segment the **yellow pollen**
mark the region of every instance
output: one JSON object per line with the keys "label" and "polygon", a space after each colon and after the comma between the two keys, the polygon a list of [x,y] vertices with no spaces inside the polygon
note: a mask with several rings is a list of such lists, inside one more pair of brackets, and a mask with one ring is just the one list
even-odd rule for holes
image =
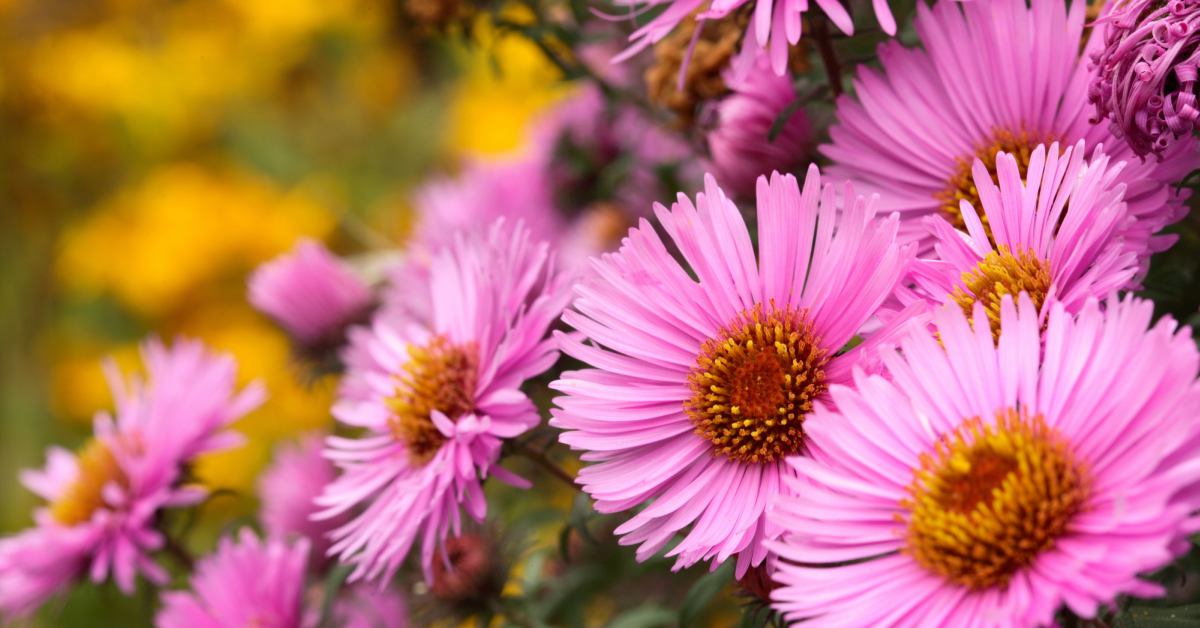
{"label": "yellow pollen", "polygon": [[940,208],[945,218],[958,229],[965,230],[965,223],[960,210],[960,201],[965,200],[974,207],[990,237],[990,226],[981,206],[978,192],[973,179],[972,172],[975,159],[979,159],[991,175],[993,182],[997,182],[996,157],[997,152],[1009,153],[1015,158],[1022,180],[1026,175],[1031,154],[1039,144],[1050,144],[1053,140],[1046,135],[1024,131],[1014,133],[1003,129],[994,132],[992,138],[982,143],[973,155],[959,157],[956,168],[945,189],[934,195],[941,204]]}
{"label": "yellow pollen", "polygon": [[766,313],[760,304],[744,312],[714,337],[705,341],[689,378],[692,395],[684,406],[698,434],[712,443],[714,452],[737,462],[768,463],[799,451],[803,441],[802,420],[812,408],[813,400],[827,389],[824,369],[829,359],[828,353],[821,348],[804,313],[793,309],[777,310],[772,304]]}
{"label": "yellow pollen", "polygon": [[994,337],[998,340],[1000,332],[1000,307],[1003,296],[1010,295],[1015,299],[1020,292],[1028,293],[1034,305],[1040,310],[1051,284],[1050,264],[1030,251],[1021,251],[1015,255],[1004,245],[997,250],[993,250],[972,269],[962,274],[962,286],[955,289],[951,296],[958,303],[969,318],[972,314],[974,303],[979,302],[984,305]]}
{"label": "yellow pollen", "polygon": [[50,506],[50,513],[53,519],[64,525],[70,526],[79,524],[90,520],[94,512],[104,505],[103,489],[110,482],[125,483],[125,477],[110,450],[102,441],[92,438],[77,453],[78,474],[73,483]]}
{"label": "yellow pollen", "polygon": [[433,411],[439,411],[454,421],[474,409],[474,397],[478,366],[477,350],[474,345],[454,345],[442,336],[436,336],[425,346],[408,346],[409,360],[396,376],[397,384],[395,395],[388,401],[393,413],[390,424],[394,436],[407,445],[411,462],[424,465],[434,455],[445,439],[431,419]]}
{"label": "yellow pollen", "polygon": [[905,549],[919,564],[957,584],[974,589],[1005,587],[1017,571],[1031,564],[1040,553],[1049,550],[1066,531],[1075,515],[1083,508],[1089,492],[1085,469],[1076,461],[1067,442],[1055,431],[1046,426],[1041,415],[1029,418],[1025,412],[1010,409],[997,413],[995,425],[988,425],[976,418],[967,420],[957,430],[938,441],[933,454],[925,454],[909,488],[910,497],[901,504],[909,511]]}

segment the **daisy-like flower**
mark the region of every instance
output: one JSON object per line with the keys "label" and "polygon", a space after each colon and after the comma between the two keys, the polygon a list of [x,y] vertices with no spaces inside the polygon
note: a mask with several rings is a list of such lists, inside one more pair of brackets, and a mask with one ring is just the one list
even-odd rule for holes
{"label": "daisy-like flower", "polygon": [[1184,215],[1187,192],[1175,191],[1173,183],[1187,174],[1195,160],[1194,147],[1174,146],[1165,161],[1143,163],[1103,124],[1093,124],[1086,96],[1091,74],[1087,57],[1103,38],[1091,37],[1081,51],[1086,4],[1077,0],[1068,7],[1060,0],[994,0],[986,2],[941,2],[931,9],[919,2],[915,26],[923,47],[911,50],[892,42],[880,49],[882,72],[862,67],[855,81],[855,96],[843,96],[838,103],[838,120],[830,130],[832,142],[821,149],[834,163],[828,172],[854,181],[863,190],[880,193],[882,210],[900,211],[902,238],[933,242],[919,218],[940,213],[958,227],[963,227],[960,200],[979,207],[973,169],[978,158],[994,176],[998,151],[1012,154],[1024,174],[1035,147],[1056,141],[1068,147],[1084,139],[1089,152],[1102,145],[1112,161],[1128,161],[1119,178],[1126,186],[1129,220],[1121,232],[1131,248],[1143,255],[1169,247],[1174,238],[1155,233]]}
{"label": "daisy-like flower", "polygon": [[593,274],[576,288],[578,297],[563,318],[586,338],[558,334],[564,352],[594,367],[564,374],[552,387],[561,391],[551,424],[564,430],[559,438],[593,464],[580,471],[578,481],[596,501],[595,509],[607,513],[643,508],[615,530],[624,545],[638,544],[639,561],[656,553],[682,532],[682,540],[669,552],[679,569],[710,558],[714,566],[736,554],[738,576],[767,556],[763,541],[776,534],[763,517],[788,472],[783,457],[804,452],[808,441],[804,425],[807,415],[832,383],[846,382],[869,343],[841,352],[899,283],[912,253],[896,245],[897,218],[875,219],[873,204],[846,187],[843,210],[838,209],[833,185],[822,187],[819,171],[811,166],[802,192],[793,176],[776,174],[758,181],[758,253],[739,211],[710,176],[694,203],[682,194],[670,210],[656,205],[657,220],[686,260],[688,271],[673,256],[647,220],[631,231],[618,252],[595,261]]}
{"label": "daisy-like flower", "polygon": [[[191,591],[173,591],[162,594],[162,606],[156,618],[157,628],[223,628],[229,626],[251,626],[267,628],[318,628],[325,603],[320,592],[308,585],[306,565],[309,561],[310,545],[307,538],[290,539],[272,538],[261,540],[250,530],[243,528],[235,538],[222,538],[215,552],[198,563],[190,581]],[[356,586],[343,588],[328,605],[334,625],[356,628],[403,628],[408,625],[406,603],[396,590]]]}
{"label": "daisy-like flower", "polygon": [[912,265],[912,273],[921,292],[935,303],[954,301],[969,315],[976,303],[983,303],[995,334],[999,334],[1000,307],[1003,296],[1027,292],[1037,307],[1060,300],[1069,312],[1077,312],[1089,298],[1106,298],[1127,284],[1138,271],[1138,254],[1127,249],[1118,234],[1126,215],[1122,196],[1124,183],[1118,183],[1125,161],[1112,166],[1103,152],[1094,152],[1090,162],[1084,162],[1085,145],[1081,142],[1060,152],[1057,144],[1039,146],[1030,153],[1024,174],[1015,156],[1000,152],[996,158],[997,186],[984,163],[976,161],[972,177],[984,212],[982,216],[964,200],[961,210],[967,233],[955,230],[941,215],[928,217],[935,240],[936,259],[920,259]]}
{"label": "daisy-like flower", "polygon": [[248,280],[248,299],[255,308],[275,319],[291,336],[304,354],[318,356],[340,347],[344,341],[346,326],[361,321],[369,314],[372,298],[369,287],[320,243],[312,240],[301,240],[293,251],[261,266]]}
{"label": "daisy-like flower", "polygon": [[265,392],[256,384],[236,392],[236,363],[229,357],[212,355],[199,341],[178,341],[171,349],[152,339],[141,347],[148,379],[133,379],[128,388],[112,363],[106,369],[116,402],[116,414],[99,413],[95,421],[94,436],[76,453],[52,447],[45,469],[22,473],[22,482],[49,503],[35,512],[36,527],[0,541],[0,611],[10,615],[26,614],[57,593],[85,576],[98,583],[111,578],[123,592],[132,593],[138,573],[155,583],[164,584],[168,574],[150,556],[164,545],[164,536],[155,526],[162,509],[194,505],[204,498],[205,490],[182,484],[185,465],[201,454],[224,449],[239,443],[239,436],[224,429],[261,403]]}
{"label": "daisy-like flower", "polygon": [[346,521],[346,516],[329,520],[314,520],[313,516],[318,509],[314,500],[328,484],[334,481],[338,472],[333,464],[323,456],[322,436],[312,434],[294,444],[282,446],[277,450],[274,461],[263,473],[258,484],[261,504],[260,517],[265,531],[270,538],[284,538],[300,537],[309,540],[315,564],[323,564],[328,543],[326,534]]}
{"label": "daisy-like flower", "polygon": [[1002,334],[995,344],[981,304],[975,308],[973,325],[958,307],[941,308],[934,316],[937,337],[921,328],[882,355],[888,377],[855,373],[854,386],[834,386],[829,393],[837,410],[820,404],[806,424],[812,443],[809,456],[788,459],[798,475],[785,481],[793,489],[773,508],[772,521],[789,532],[771,547],[778,552],[776,607],[792,619],[808,618],[821,625],[1050,625],[1061,604],[1085,619],[1120,595],[1154,596],[1163,594],[1162,586],[1138,578],[1188,550],[1188,536],[1199,528],[1200,450],[1195,418],[1200,410],[1199,357],[1189,332],[1165,317],[1151,327],[1153,303],[1135,300],[1090,302],[1074,317],[1060,304],[1052,305],[1043,337],[1040,313],[1026,294],[1017,305],[1007,297],[1002,308]]}
{"label": "daisy-like flower", "polygon": [[300,628],[303,617],[303,599],[309,547],[307,539],[298,539],[290,543],[281,539],[262,541],[249,529],[242,529],[236,541],[228,537],[221,540],[215,553],[199,562],[191,579],[192,592],[175,591],[162,594],[163,605],[156,618],[157,628],[221,628],[227,626],[260,626],[272,628]]}
{"label": "daisy-like flower", "polygon": [[536,408],[520,389],[524,381],[543,372],[557,360],[558,353],[547,332],[564,307],[568,297],[563,277],[554,272],[547,245],[532,242],[526,230],[498,222],[485,234],[465,237],[434,255],[429,285],[432,316],[428,325],[377,317],[371,329],[353,334],[351,350],[347,352],[349,372],[333,412],[338,421],[366,432],[361,438],[329,437],[326,456],[341,469],[341,475],[317,498],[321,517],[336,517],[353,511],[353,519],[333,532],[332,553],[355,566],[351,579],[385,579],[394,573],[419,538],[422,563],[428,580],[435,551],[450,531],[460,531],[462,508],[479,521],[487,511],[481,483],[489,475],[520,484],[519,480],[496,465],[503,439],[515,437],[540,422]]}
{"label": "daisy-like flower", "polygon": [[[802,32],[802,15],[809,10],[809,0],[618,0],[615,4],[636,7],[642,12],[666,5],[658,15],[630,35],[631,45],[613,60],[618,61],[628,58],[665,38],[688,17],[694,14],[698,22],[713,20],[733,19],[738,13],[752,14],[741,44],[741,51],[733,64],[747,67],[758,54],[766,54],[770,61],[770,70],[779,75],[786,74],[789,48],[799,43]],[[848,36],[855,32],[852,19],[840,0],[816,0],[816,3],[833,24]],[[879,25],[889,36],[896,33],[896,22],[886,0],[873,0],[873,8]]]}

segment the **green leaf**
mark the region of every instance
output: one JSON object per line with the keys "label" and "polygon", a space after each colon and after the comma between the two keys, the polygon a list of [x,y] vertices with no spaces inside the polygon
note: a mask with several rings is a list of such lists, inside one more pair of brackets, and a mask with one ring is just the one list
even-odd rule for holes
{"label": "green leaf", "polygon": [[680,626],[687,626],[694,625],[698,618],[702,616],[716,594],[732,580],[733,568],[733,561],[727,561],[716,570],[698,579],[693,585],[686,595],[679,610],[678,618]]}
{"label": "green leaf", "polygon": [[1113,627],[1118,628],[1172,628],[1191,627],[1200,625],[1200,603],[1170,608],[1148,607],[1130,607],[1116,616],[1113,621]]}
{"label": "green leaf", "polygon": [[613,619],[606,628],[645,628],[674,625],[676,614],[670,609],[657,605],[646,605],[629,610]]}

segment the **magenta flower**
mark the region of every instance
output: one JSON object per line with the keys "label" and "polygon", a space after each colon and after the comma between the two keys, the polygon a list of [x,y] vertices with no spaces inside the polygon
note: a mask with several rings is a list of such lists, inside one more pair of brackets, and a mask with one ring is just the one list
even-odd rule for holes
{"label": "magenta flower", "polygon": [[998,187],[981,161],[974,165],[974,182],[982,206],[983,217],[964,200],[961,210],[967,233],[956,230],[940,215],[928,217],[935,240],[936,259],[918,260],[913,266],[913,276],[923,294],[934,303],[957,302],[968,315],[976,302],[983,304],[994,330],[999,333],[1001,299],[1026,291],[1040,310],[1045,302],[1061,301],[1069,312],[1078,312],[1090,298],[1104,299],[1129,283],[1138,270],[1138,256],[1117,236],[1126,216],[1119,179],[1124,162],[1111,166],[1106,155],[1094,151],[1091,162],[1084,162],[1085,147],[1082,141],[1060,152],[1057,144],[1039,146],[1030,153],[1024,174],[1014,156],[1004,152],[996,156]]}
{"label": "magenta flower", "polygon": [[105,367],[116,402],[115,416],[100,412],[95,419],[94,436],[76,453],[52,447],[45,468],[23,472],[22,483],[49,503],[35,512],[36,527],[0,541],[0,612],[17,616],[33,611],[49,597],[86,576],[96,583],[112,578],[124,593],[133,593],[137,574],[162,585],[168,575],[150,556],[163,546],[164,538],[155,525],[162,509],[195,505],[206,495],[202,488],[182,485],[183,468],[198,455],[231,447],[241,439],[225,428],[261,403],[265,391],[257,384],[236,392],[236,363],[229,357],[212,355],[199,341],[179,341],[171,349],[152,339],[141,346],[147,379],[134,378],[127,388],[113,364]]}
{"label": "magenta flower", "polygon": [[299,537],[307,539],[312,549],[314,563],[323,564],[328,545],[327,534],[348,519],[344,516],[328,520],[314,520],[313,516],[318,510],[314,500],[328,484],[335,480],[337,473],[335,466],[322,455],[322,436],[313,434],[292,445],[284,445],[278,449],[273,462],[263,473],[259,481],[259,491],[261,503],[260,518],[268,537],[284,539]]}
{"label": "magenta flower", "polygon": [[920,328],[882,356],[888,376],[855,374],[853,386],[832,386],[830,396],[837,409],[819,403],[806,425],[811,438],[810,456],[788,459],[798,476],[784,480],[791,489],[772,511],[771,521],[789,532],[771,547],[778,553],[776,608],[792,619],[807,618],[819,625],[1051,625],[1061,604],[1085,619],[1120,595],[1161,596],[1162,586],[1138,578],[1172,561],[1189,548],[1188,536],[1200,528],[1196,512],[1200,505],[1200,442],[1195,419],[1200,410],[1199,357],[1189,332],[1167,317],[1152,326],[1153,304],[1146,301],[1090,301],[1075,318],[1059,303],[1051,308],[1043,337],[1039,332],[1042,317],[1026,294],[1017,306],[1004,299],[1000,343],[994,343],[982,306],[975,306],[973,327],[959,308],[942,308],[935,316],[936,337]]}
{"label": "magenta flower", "polygon": [[[773,171],[791,172],[800,170],[814,158],[814,132],[804,109],[796,106],[798,97],[788,74],[779,76],[767,71],[749,73],[745,81],[731,85],[733,92],[717,105],[717,128],[708,135],[708,144],[715,177],[723,187],[738,196],[746,197],[754,193],[757,178]],[[786,120],[775,136],[771,137],[772,128],[786,111]],[[760,58],[757,64],[765,70],[766,58]]]}
{"label": "magenta flower", "polygon": [[1088,100],[1095,106],[1098,118],[1109,118],[1113,135],[1126,139],[1135,154],[1143,157],[1153,152],[1161,159],[1171,142],[1191,135],[1197,126],[1200,110],[1197,105],[1197,70],[1200,65],[1200,3],[1190,0],[1153,1],[1147,0],[1127,0],[1107,3],[1104,13],[1094,27],[1102,35],[1103,47],[1093,47],[1091,58],[1095,71],[1088,93]]}
{"label": "magenta flower", "polygon": [[[733,64],[749,66],[752,59],[763,53],[769,58],[771,70],[778,75],[786,74],[789,47],[799,43],[802,32],[802,15],[809,10],[809,0],[697,0],[621,0],[616,4],[637,7],[640,12],[652,10],[662,5],[668,5],[658,15],[630,35],[631,45],[614,59],[619,61],[630,57],[665,38],[686,18],[694,13],[699,21],[731,18],[735,12],[751,10],[746,5],[753,4],[753,14],[742,43],[742,49]],[[816,4],[841,31],[848,35],[854,34],[854,25],[851,17],[839,0],[816,0]],[[873,0],[873,7],[879,25],[889,36],[896,33],[896,22],[886,0]]]}
{"label": "magenta flower", "polygon": [[333,414],[341,423],[365,431],[360,438],[329,437],[326,456],[341,469],[341,474],[317,499],[322,519],[354,513],[352,520],[334,530],[331,553],[356,567],[350,579],[382,580],[392,576],[418,539],[427,579],[435,550],[451,531],[460,531],[462,507],[478,521],[487,510],[481,483],[489,474],[514,483],[520,481],[496,465],[503,440],[519,435],[539,422],[539,413],[520,388],[526,380],[545,371],[557,360],[558,352],[546,333],[568,300],[563,279],[553,271],[547,245],[533,243],[524,227],[511,228],[501,221],[482,235],[463,237],[434,256],[430,282],[432,317],[428,326],[377,316],[371,329],[353,335],[351,350],[347,352],[348,374]]}
{"label": "magenta flower", "polygon": [[293,251],[261,266],[248,280],[248,298],[254,307],[275,319],[296,341],[299,346],[311,352],[330,346],[337,347],[344,341],[346,326],[367,316],[372,299],[368,286],[320,243],[312,240],[301,240]]}
{"label": "magenta flower", "polygon": [[564,352],[594,367],[566,373],[551,386],[561,392],[551,424],[564,430],[559,438],[593,464],[580,471],[578,480],[604,514],[642,508],[616,530],[623,544],[637,544],[639,561],[657,553],[682,532],[682,539],[669,552],[679,569],[707,559],[715,566],[736,554],[738,576],[766,558],[763,542],[778,533],[763,516],[789,472],[782,458],[806,450],[805,417],[831,384],[847,381],[870,343],[839,353],[896,287],[911,257],[895,243],[897,219],[876,220],[872,204],[847,188],[840,216],[833,185],[822,187],[819,171],[811,166],[802,192],[793,176],[776,174],[758,181],[758,254],[741,215],[710,176],[694,203],[682,194],[670,210],[656,206],[657,219],[697,279],[676,260],[647,220],[631,231],[618,252],[594,261],[595,272],[576,288],[577,299],[562,318],[583,336],[558,335]]}
{"label": "magenta flower", "polygon": [[298,628],[302,625],[306,567],[309,549],[307,539],[298,539],[293,544],[277,539],[262,542],[251,530],[243,528],[235,541],[230,538],[223,538],[214,554],[199,562],[191,579],[191,592],[175,591],[162,594],[162,607],[156,618],[157,628],[222,628],[228,626],[253,626],[265,628]]}
{"label": "magenta flower", "polygon": [[[939,213],[961,229],[960,200],[979,208],[972,171],[977,158],[995,175],[996,152],[1013,154],[1023,174],[1035,147],[1057,141],[1067,147],[1085,139],[1089,160],[1101,144],[1112,162],[1127,161],[1117,181],[1126,185],[1129,220],[1121,229],[1130,249],[1143,256],[1169,247],[1175,237],[1155,234],[1184,215],[1187,192],[1176,191],[1173,184],[1190,170],[1189,155],[1181,145],[1163,163],[1143,163],[1103,125],[1092,125],[1085,95],[1091,76],[1081,46],[1086,4],[1077,0],[1069,8],[1059,0],[992,0],[985,2],[941,2],[931,9],[918,2],[915,24],[923,48],[907,49],[896,43],[885,44],[880,51],[882,73],[860,66],[854,97],[844,96],[838,101],[838,120],[830,130],[832,142],[821,149],[834,163],[829,173],[849,178],[866,191],[880,194],[881,211],[900,211],[902,239],[933,243],[920,217]],[[1097,47],[1100,37],[1091,37],[1086,47]]]}

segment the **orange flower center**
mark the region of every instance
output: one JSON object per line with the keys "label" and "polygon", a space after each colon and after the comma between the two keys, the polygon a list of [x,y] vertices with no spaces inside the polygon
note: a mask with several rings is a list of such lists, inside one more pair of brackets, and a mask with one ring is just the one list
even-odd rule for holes
{"label": "orange flower center", "polygon": [[767,313],[760,305],[740,315],[716,337],[705,341],[688,381],[693,394],[684,406],[698,434],[711,442],[715,452],[739,462],[762,463],[771,462],[799,451],[803,441],[802,419],[812,408],[813,400],[827,389],[824,368],[829,359],[828,353],[821,348],[804,313],[792,309],[778,310],[771,306]]}
{"label": "orange flower center", "polygon": [[397,376],[396,394],[388,401],[393,413],[390,426],[395,437],[406,444],[412,461],[418,465],[428,462],[444,442],[445,438],[432,421],[432,413],[438,410],[453,421],[474,410],[474,398],[478,367],[477,348],[472,344],[455,346],[442,336],[436,336],[424,347],[409,346],[409,360]]}
{"label": "orange flower center", "polygon": [[952,295],[953,300],[960,305],[969,318],[972,314],[974,303],[979,302],[984,305],[994,337],[998,340],[1000,333],[1000,305],[1005,294],[1015,298],[1021,292],[1028,293],[1034,305],[1040,309],[1051,286],[1051,272],[1049,263],[1029,251],[1021,251],[1015,255],[1004,245],[997,250],[993,250],[972,269],[962,273],[963,286],[956,288]]}
{"label": "orange flower center", "polygon": [[986,425],[977,418],[967,420],[957,430],[939,440],[933,453],[924,455],[909,490],[910,496],[902,504],[909,512],[905,549],[919,564],[957,584],[974,589],[1004,587],[1018,570],[1031,564],[1040,553],[1052,548],[1057,538],[1066,533],[1073,517],[1082,509],[1089,492],[1084,468],[1076,461],[1066,441],[1045,424],[1040,414],[1031,419],[1022,411],[1008,410],[998,413],[995,425]]}
{"label": "orange flower center", "polygon": [[104,505],[103,488],[111,482],[125,483],[126,479],[115,458],[107,446],[101,441],[94,438],[85,443],[77,454],[78,474],[73,483],[50,506],[50,514],[55,521],[68,526],[76,525],[90,520],[94,512]]}
{"label": "orange flower center", "polygon": [[944,217],[958,229],[965,230],[965,222],[960,211],[960,202],[965,200],[975,208],[985,228],[990,236],[990,226],[981,206],[979,197],[972,173],[975,159],[979,159],[987,169],[994,182],[998,181],[996,166],[996,153],[1001,152],[1012,154],[1016,160],[1021,177],[1025,178],[1032,152],[1040,144],[1050,144],[1053,140],[1046,135],[1024,131],[1014,132],[1001,129],[994,132],[993,137],[982,143],[975,153],[958,159],[955,171],[949,180],[945,189],[934,195],[941,204],[941,211]]}

